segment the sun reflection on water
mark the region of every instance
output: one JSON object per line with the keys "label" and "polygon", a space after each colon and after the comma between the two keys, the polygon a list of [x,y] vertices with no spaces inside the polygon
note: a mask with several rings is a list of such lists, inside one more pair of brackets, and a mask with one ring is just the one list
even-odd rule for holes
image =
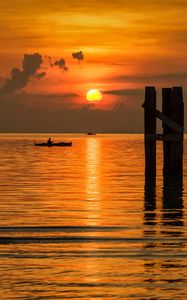
{"label": "sun reflection on water", "polygon": [[[97,138],[88,138],[87,141],[87,149],[86,153],[87,157],[86,168],[87,173],[86,180],[86,193],[87,207],[89,218],[91,217],[92,221],[92,225],[96,225],[97,221],[100,216],[100,202],[101,198],[100,185],[100,140]],[[90,211],[92,212],[90,215]]]}

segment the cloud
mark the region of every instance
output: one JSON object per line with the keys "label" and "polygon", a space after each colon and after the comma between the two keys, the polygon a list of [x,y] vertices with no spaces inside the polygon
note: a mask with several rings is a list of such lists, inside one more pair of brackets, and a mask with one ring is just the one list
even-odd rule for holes
{"label": "cloud", "polygon": [[50,66],[53,67],[54,65],[52,61],[52,57],[50,56],[45,56],[45,58],[47,58]]}
{"label": "cloud", "polygon": [[82,51],[78,52],[76,52],[72,53],[72,57],[75,59],[78,59],[76,60],[80,61],[84,60],[84,55]]}
{"label": "cloud", "polygon": [[64,59],[63,58],[54,62],[54,65],[60,67],[58,68],[62,69],[67,72],[68,70],[68,66],[67,68],[66,63]]}
{"label": "cloud", "polygon": [[[0,109],[0,132],[80,132],[88,132],[92,127],[95,132],[118,132],[139,133],[143,132],[143,110],[141,106],[142,102],[128,109],[123,103],[117,103],[113,109],[109,110],[97,109],[93,110],[90,105],[77,105],[75,100],[75,105],[71,102],[71,98],[78,97],[78,95],[70,93],[61,95],[47,95],[19,93],[2,95],[1,94]],[[184,103],[187,95],[187,89],[184,89]],[[187,104],[184,107],[184,115],[187,115]],[[185,118],[185,128],[187,128],[187,121]]]}
{"label": "cloud", "polygon": [[[23,65],[22,63],[23,69],[24,70],[21,70],[17,68],[13,68],[11,72],[11,77],[7,79],[5,83],[1,89],[0,88],[0,92],[5,94],[12,93],[15,91],[25,87],[31,77],[36,75],[36,77],[38,76],[37,72],[40,68],[42,63],[43,62],[42,57],[39,53],[34,53],[36,54],[24,54]],[[42,74],[40,73],[39,77]]]}
{"label": "cloud", "polygon": [[133,76],[123,75],[117,76],[112,78],[112,80],[123,82],[146,83],[144,84],[149,83],[153,84],[156,83],[160,83],[160,82],[164,84],[165,82],[169,83],[173,83],[174,85],[179,84],[183,85],[187,83],[187,73],[165,73],[167,74],[163,74],[147,75],[143,74],[138,76]]}
{"label": "cloud", "polygon": [[40,79],[43,78],[46,74],[45,70],[44,72],[38,73],[33,77]]}
{"label": "cloud", "polygon": [[[98,109],[94,110],[88,105],[76,105],[71,104],[71,97],[78,96],[73,94],[53,95],[30,95],[17,93],[19,94],[11,94],[3,96],[4,101],[0,101],[0,132],[76,132],[86,132],[92,128],[97,132],[126,132],[140,130],[139,122],[143,124],[143,119],[137,117],[137,113],[134,111],[129,112],[125,107],[121,106],[114,110],[104,110]],[[132,124],[132,119],[139,120]],[[139,111],[142,111],[141,107],[139,107]]]}
{"label": "cloud", "polygon": [[34,93],[36,94],[26,93],[9,94],[2,97],[1,98],[1,102],[4,98],[4,102],[9,102],[13,103],[13,100],[10,101],[10,99],[14,99],[14,105],[20,105],[20,104],[26,107],[31,109],[35,109],[37,108],[49,110],[51,111],[61,109],[73,109],[80,106],[77,102],[79,102],[79,95],[75,93],[67,92],[66,93],[56,94],[52,93],[50,94],[46,94]]}
{"label": "cloud", "polygon": [[49,66],[52,68],[55,66],[60,67],[58,68],[62,69],[67,72],[68,70],[68,66],[67,68],[66,62],[64,58],[62,58],[58,60],[54,61],[54,58],[51,56],[45,56],[45,57],[48,61]]}
{"label": "cloud", "polygon": [[145,91],[142,89],[120,89],[118,90],[112,90],[102,91],[102,94],[116,95],[123,96],[138,96]]}

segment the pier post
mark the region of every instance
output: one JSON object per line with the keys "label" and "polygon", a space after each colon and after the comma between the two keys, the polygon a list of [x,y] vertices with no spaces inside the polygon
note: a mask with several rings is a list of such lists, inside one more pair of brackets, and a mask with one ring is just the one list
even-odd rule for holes
{"label": "pier post", "polygon": [[148,177],[155,177],[156,175],[156,139],[151,139],[148,137],[155,135],[156,133],[156,116],[154,112],[150,110],[150,106],[156,109],[156,92],[155,87],[146,87],[145,90],[145,101],[143,105],[144,109],[144,136],[145,156],[145,176]]}
{"label": "pier post", "polygon": [[[175,130],[163,123],[163,159],[164,159],[163,166],[163,176],[182,176],[183,168],[183,136],[184,136],[183,132],[180,133],[175,131]],[[163,94],[162,110],[163,114],[170,118],[171,120],[175,122],[183,128],[184,124],[184,108],[182,88],[180,87],[175,87],[173,88],[163,88]],[[164,138],[164,137],[170,137],[169,140]],[[173,138],[177,136],[177,139]]]}

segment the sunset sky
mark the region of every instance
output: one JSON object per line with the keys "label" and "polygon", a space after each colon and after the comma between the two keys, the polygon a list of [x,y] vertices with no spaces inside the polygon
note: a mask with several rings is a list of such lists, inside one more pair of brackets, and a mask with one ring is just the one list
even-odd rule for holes
{"label": "sunset sky", "polygon": [[[187,84],[187,0],[166,0],[158,1],[136,0],[132,1],[122,0],[103,1],[83,0],[66,1],[58,0],[34,0],[30,1],[22,0],[7,0],[0,3],[0,38],[1,42],[0,53],[0,132],[8,131],[29,132],[36,131],[43,132],[71,132],[91,130],[113,132],[141,132],[143,127],[143,112],[141,106],[144,95],[144,86],[149,85],[156,85],[159,96],[161,87],[183,86],[185,97]],[[95,103],[89,103],[86,99],[86,91],[97,88],[104,94],[102,101]]]}

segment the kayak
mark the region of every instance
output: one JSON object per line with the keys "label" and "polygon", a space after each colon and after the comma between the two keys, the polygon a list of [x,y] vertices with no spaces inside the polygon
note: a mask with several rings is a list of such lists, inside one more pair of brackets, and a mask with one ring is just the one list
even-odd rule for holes
{"label": "kayak", "polygon": [[72,146],[72,142],[56,142],[58,143],[52,142],[51,144],[44,142],[46,143],[35,143],[34,141],[34,145],[37,146],[44,146],[51,147],[55,146],[62,147],[71,147]]}

